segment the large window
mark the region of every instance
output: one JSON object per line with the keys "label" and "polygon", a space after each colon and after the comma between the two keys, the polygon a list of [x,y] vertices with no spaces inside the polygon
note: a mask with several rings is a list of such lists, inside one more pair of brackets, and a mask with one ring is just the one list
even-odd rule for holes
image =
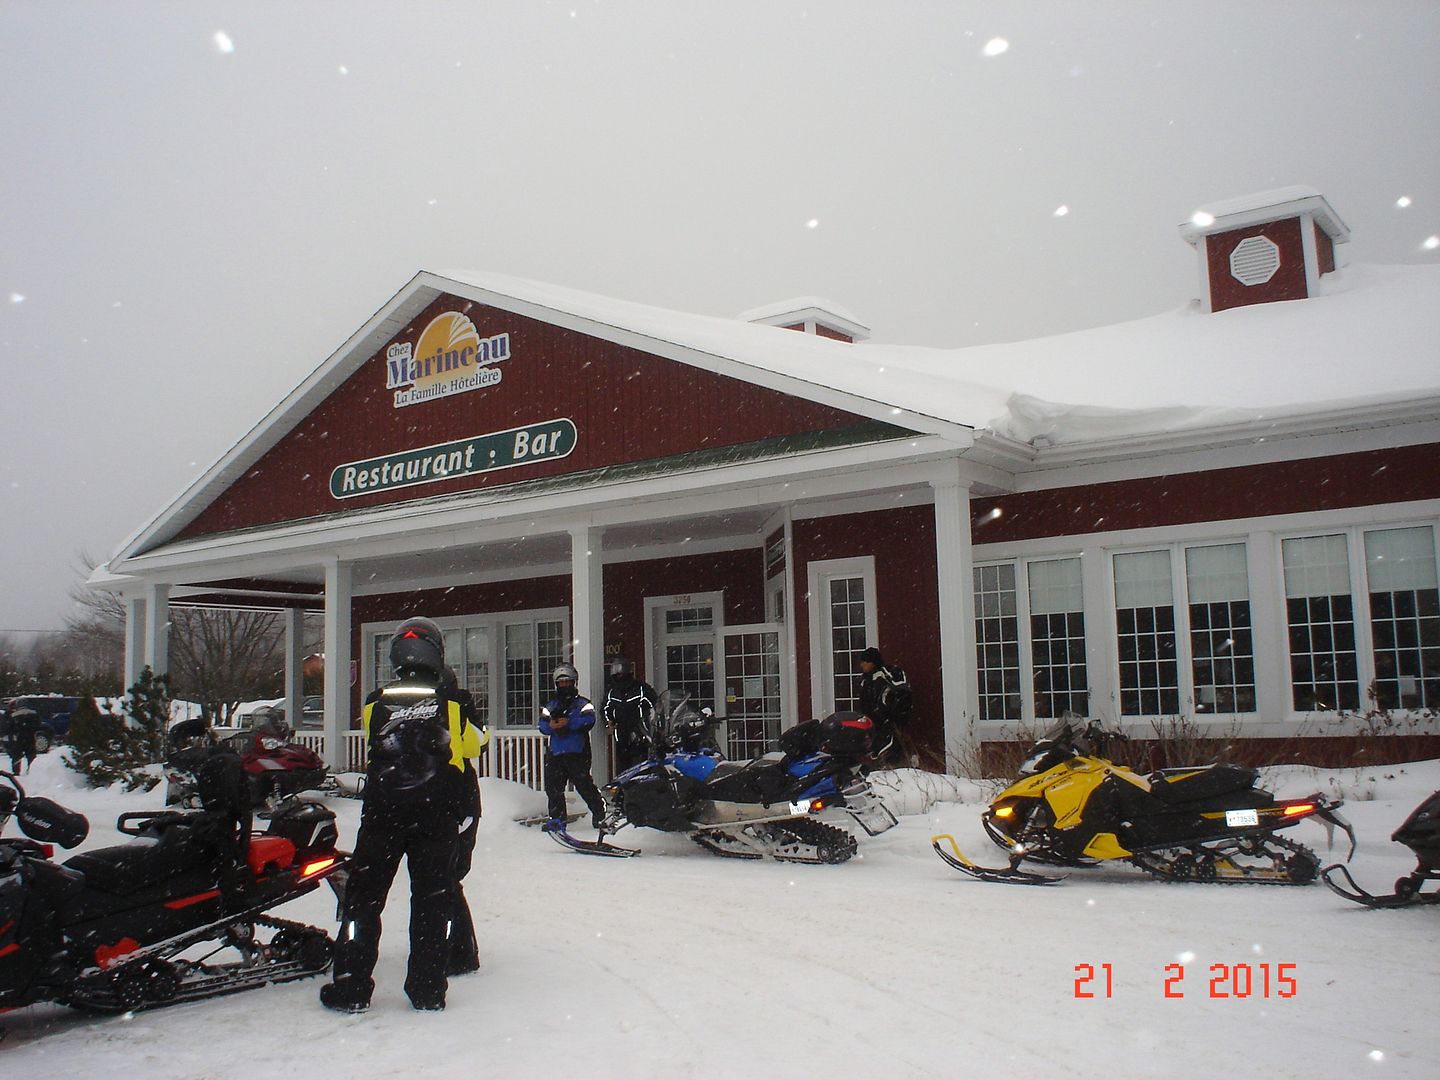
{"label": "large window", "polygon": [[1440,707],[1440,594],[1437,589],[1434,531],[1427,526],[1371,531],[1365,534],[1365,557],[1374,657],[1374,692],[1376,707],[1393,710]]}
{"label": "large window", "polygon": [[1281,542],[1291,667],[1292,701],[1296,711],[1358,710],[1360,698],[1347,537],[1342,534],[1287,539]]}
{"label": "large window", "polygon": [[1088,715],[1089,705],[1081,561],[1078,557],[1025,563],[1029,586],[1028,590],[1034,696],[1034,713],[1037,718],[1056,718],[1070,711],[1082,716]]}
{"label": "large window", "polygon": [[1174,598],[1170,553],[1167,549],[1117,554],[1113,557],[1121,711],[1126,716],[1178,715],[1180,702]]}
{"label": "large window", "polygon": [[860,679],[859,656],[868,645],[878,645],[875,609],[875,573],[873,557],[810,562],[806,568],[808,589],[812,672],[812,708],[814,715],[823,716],[832,711],[853,711],[858,709]]}
{"label": "large window", "polygon": [[1003,564],[974,567],[975,619],[980,719],[988,721],[1017,720],[1022,716],[1021,676],[1015,564]]}
{"label": "large window", "polygon": [[1195,713],[1235,713],[1256,711],[1256,696],[1253,642],[1246,553],[1243,543],[1186,548],[1185,561]]}
{"label": "large window", "polygon": [[862,674],[859,665],[859,655],[867,647],[865,579],[858,577],[832,577],[828,584],[828,606],[831,643],[833,708],[837,711],[853,711],[859,708],[859,687]]}
{"label": "large window", "polygon": [[[568,660],[566,622],[563,609],[546,609],[534,612],[464,616],[438,620],[444,636],[447,665],[454,671],[458,685],[471,693],[481,723],[533,728],[539,704],[550,691],[552,669]],[[390,633],[386,631],[365,631],[369,636],[367,686],[383,686],[394,678],[389,661]]]}

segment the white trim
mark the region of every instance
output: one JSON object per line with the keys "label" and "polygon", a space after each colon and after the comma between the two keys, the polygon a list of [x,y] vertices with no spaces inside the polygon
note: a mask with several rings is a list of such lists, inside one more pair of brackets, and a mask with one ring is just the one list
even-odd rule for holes
{"label": "white trim", "polygon": [[808,618],[810,633],[810,668],[811,708],[813,717],[824,717],[834,711],[833,683],[834,677],[828,595],[828,584],[832,579],[862,577],[865,591],[865,617],[866,645],[878,643],[878,626],[876,610],[876,584],[874,555],[851,558],[812,561],[807,564]]}
{"label": "white trim", "polygon": [[1316,223],[1313,213],[1308,212],[1301,214],[1300,221],[1303,260],[1307,297],[1313,297],[1318,294],[1321,274],[1319,263],[1318,249],[1315,234]]}

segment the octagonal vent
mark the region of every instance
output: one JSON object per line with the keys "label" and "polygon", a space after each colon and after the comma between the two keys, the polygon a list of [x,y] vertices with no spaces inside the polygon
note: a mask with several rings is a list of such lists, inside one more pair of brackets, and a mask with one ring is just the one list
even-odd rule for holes
{"label": "octagonal vent", "polygon": [[1233,277],[1247,286],[1259,285],[1270,281],[1280,268],[1281,260],[1279,247],[1265,235],[1249,236],[1238,243],[1231,251],[1229,257],[1230,272]]}

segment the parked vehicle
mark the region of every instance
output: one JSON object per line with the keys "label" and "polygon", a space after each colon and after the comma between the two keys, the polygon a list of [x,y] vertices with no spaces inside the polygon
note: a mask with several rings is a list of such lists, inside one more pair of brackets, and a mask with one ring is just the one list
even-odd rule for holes
{"label": "parked vehicle", "polygon": [[1392,835],[1392,840],[1410,848],[1417,860],[1417,866],[1409,875],[1395,880],[1392,893],[1376,896],[1360,887],[1344,865],[1336,864],[1326,867],[1322,873],[1324,881],[1333,891],[1354,902],[1377,908],[1401,907],[1422,904],[1440,904],[1440,890],[1423,891],[1426,882],[1440,882],[1440,791],[1436,791],[1421,803]]}
{"label": "parked vehicle", "polygon": [[1171,881],[1248,882],[1301,885],[1315,881],[1321,862],[1311,849],[1276,834],[1312,817],[1346,831],[1354,851],[1354,831],[1336,811],[1342,803],[1317,793],[1304,799],[1279,799],[1257,785],[1257,770],[1226,764],[1166,769],[1143,776],[1105,756],[1107,743],[1124,738],[1093,723],[1079,730],[1079,719],[1065,716],[1038,740],[1013,783],[994,800],[983,816],[983,826],[994,842],[1011,853],[1008,868],[984,867],[967,859],[949,834],[932,837],[933,850],[951,867],[981,880],[1027,884],[1052,884],[1062,878],[1019,869],[1023,861],[1063,866],[1091,866],[1110,860],[1125,860],[1157,877]]}
{"label": "parked vehicle", "polygon": [[44,753],[66,738],[73,714],[82,701],[81,697],[55,695],[27,695],[10,699],[9,709],[29,708],[36,713],[40,721],[40,727],[36,735],[36,753]]}
{"label": "parked vehicle", "polygon": [[605,836],[629,825],[685,834],[715,855],[750,859],[767,857],[789,862],[840,864],[858,851],[854,835],[815,818],[828,807],[840,807],[873,836],[898,823],[861,772],[861,762],[868,754],[872,721],[856,713],[840,713],[793,728],[781,740],[783,751],[745,762],[727,762],[707,737],[712,721],[708,710],[695,711],[686,694],[662,696],[652,731],[648,733],[649,759],[620,774],[606,789],[610,811],[595,842],[572,838],[561,823],[546,826],[559,843],[590,854],[633,855],[636,851],[606,842]]}
{"label": "parked vehicle", "polygon": [[[53,859],[54,844],[73,849],[88,835],[89,821],[47,799],[27,795],[16,776],[0,771],[0,829],[12,815],[27,838],[0,838],[0,1011],[43,1001],[105,1011],[126,1011],[210,997],[325,972],[331,963],[332,944],[324,930],[272,916],[270,910],[327,882],[340,894],[348,856],[338,849],[334,814],[322,805],[294,800],[274,815],[265,834],[252,834],[243,814],[237,831],[235,808],[215,805],[197,812],[147,811],[121,814],[115,827],[134,841],[78,854],[60,864]],[[239,859],[227,859],[224,852],[245,837]],[[221,962],[214,957],[228,947],[240,959]],[[263,927],[269,941],[256,937]]]}

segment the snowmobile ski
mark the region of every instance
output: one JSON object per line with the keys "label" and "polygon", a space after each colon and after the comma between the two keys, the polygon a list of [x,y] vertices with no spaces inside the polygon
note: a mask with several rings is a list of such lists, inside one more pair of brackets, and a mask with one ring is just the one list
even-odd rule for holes
{"label": "snowmobile ski", "polygon": [[[962,853],[951,834],[940,834],[932,837],[932,847],[940,858],[949,866],[976,879],[989,882],[1030,885],[1051,885],[1064,880],[1068,875],[1053,876],[1034,873],[1018,869],[1019,858],[1015,859],[1009,867],[1003,868],[981,866],[972,861]],[[946,841],[950,850],[941,845],[941,841]]]}
{"label": "snowmobile ski", "polygon": [[618,846],[610,843],[603,838],[603,834],[597,839],[592,841],[576,838],[562,828],[544,829],[558,844],[583,854],[623,858],[627,858],[641,855],[640,850]]}
{"label": "snowmobile ski", "polygon": [[[1440,904],[1440,892],[1423,893],[1418,890],[1425,879],[1417,874],[1396,880],[1394,892],[1378,896],[1370,893],[1359,886],[1343,864],[1334,864],[1324,868],[1321,875],[1326,885],[1333,891],[1344,898],[1368,907],[1380,909],[1405,907],[1426,904]],[[1337,875],[1343,877],[1344,884],[1335,881]]]}

